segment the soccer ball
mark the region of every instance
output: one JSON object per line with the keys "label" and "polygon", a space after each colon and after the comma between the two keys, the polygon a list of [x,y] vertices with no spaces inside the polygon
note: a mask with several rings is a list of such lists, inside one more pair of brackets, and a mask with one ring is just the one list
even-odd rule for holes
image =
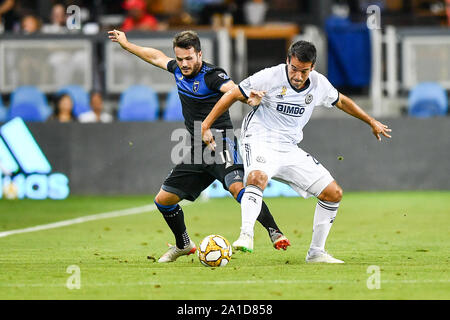
{"label": "soccer ball", "polygon": [[227,265],[231,258],[232,253],[232,249],[229,241],[222,236],[218,235],[209,235],[202,240],[198,249],[198,256],[200,261],[204,266],[215,267],[222,267]]}

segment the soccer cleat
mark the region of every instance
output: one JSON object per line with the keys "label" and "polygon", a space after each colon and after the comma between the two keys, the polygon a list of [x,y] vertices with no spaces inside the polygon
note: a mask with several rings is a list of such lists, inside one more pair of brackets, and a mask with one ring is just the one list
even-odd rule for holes
{"label": "soccer cleat", "polygon": [[344,261],[337,259],[333,257],[325,251],[314,251],[311,255],[309,250],[308,253],[306,257],[306,262],[309,263],[325,263],[340,264],[344,263]]}
{"label": "soccer cleat", "polygon": [[286,248],[291,245],[290,242],[287,237],[280,233],[277,233],[277,234],[271,237],[271,239],[273,243],[273,247],[278,250],[282,249],[284,250],[288,249]]}
{"label": "soccer cleat", "polygon": [[232,245],[234,249],[239,250],[245,252],[253,252],[253,237],[249,234],[245,233],[241,233],[238,239]]}
{"label": "soccer cleat", "polygon": [[169,245],[169,249],[166,253],[162,255],[158,261],[160,263],[174,262],[177,258],[183,255],[188,255],[192,254],[196,252],[196,248],[195,243],[191,240],[190,239],[190,244],[184,248],[183,249],[179,249],[176,245]]}

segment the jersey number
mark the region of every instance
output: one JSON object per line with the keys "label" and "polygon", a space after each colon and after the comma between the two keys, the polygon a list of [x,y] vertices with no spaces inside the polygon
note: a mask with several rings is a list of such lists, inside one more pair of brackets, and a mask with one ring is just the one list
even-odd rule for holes
{"label": "jersey number", "polygon": [[220,152],[220,157],[221,155],[222,160],[224,163],[231,162],[232,162],[232,159],[229,151],[227,150],[223,150],[225,151]]}

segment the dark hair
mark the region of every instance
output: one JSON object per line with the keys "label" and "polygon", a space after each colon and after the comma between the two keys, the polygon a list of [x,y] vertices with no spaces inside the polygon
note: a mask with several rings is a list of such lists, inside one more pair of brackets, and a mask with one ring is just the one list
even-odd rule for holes
{"label": "dark hair", "polygon": [[294,56],[300,61],[305,63],[308,62],[312,62],[312,66],[313,65],[315,64],[317,55],[315,46],[311,43],[306,41],[301,40],[292,44],[288,50],[288,60],[291,61],[291,57]]}
{"label": "dark hair", "polygon": [[71,95],[67,93],[63,93],[57,96],[56,96],[54,112],[54,116],[58,116],[60,111],[59,108],[60,103],[65,97],[69,97],[72,103],[72,110],[71,112],[73,118],[74,114],[74,101]]}
{"label": "dark hair", "polygon": [[177,47],[185,49],[190,49],[192,46],[196,52],[200,52],[201,51],[201,47],[200,40],[197,33],[196,32],[191,30],[186,30],[188,31],[183,31],[176,34],[173,40],[173,48]]}
{"label": "dark hair", "polygon": [[94,95],[98,94],[103,97],[103,95],[102,91],[97,89],[94,89],[89,92],[89,96],[91,99]]}

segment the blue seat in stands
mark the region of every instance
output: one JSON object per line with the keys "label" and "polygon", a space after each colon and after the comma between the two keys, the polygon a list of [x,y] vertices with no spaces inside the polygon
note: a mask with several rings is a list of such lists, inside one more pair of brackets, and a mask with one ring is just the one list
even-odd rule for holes
{"label": "blue seat in stands", "polygon": [[444,88],[440,84],[432,82],[425,82],[417,84],[410,92],[408,99],[408,112],[410,116],[423,118],[428,117],[439,116],[443,116],[447,114],[448,106],[448,100],[446,92]]}
{"label": "blue seat in stands", "polygon": [[177,87],[176,87],[170,91],[168,95],[166,104],[163,115],[163,120],[168,121],[183,121],[184,117],[182,113],[182,107],[180,99],[178,93]]}
{"label": "blue seat in stands", "polygon": [[10,106],[7,118],[9,121],[16,117],[20,117],[23,121],[30,122],[44,122],[46,119],[39,109],[37,105],[29,102],[21,102]]}
{"label": "blue seat in stands", "polygon": [[57,92],[58,96],[62,94],[69,94],[72,99],[74,104],[73,109],[73,114],[77,117],[82,113],[86,112],[91,110],[90,105],[89,99],[89,95],[83,87],[76,85],[70,85],[62,88]]}
{"label": "blue seat in stands", "polygon": [[126,91],[124,91],[120,98],[118,112],[118,117],[119,121],[154,121],[158,119],[159,106],[158,97],[155,91],[149,87],[140,85],[130,86]]}
{"label": "blue seat in stands", "polygon": [[[52,114],[52,110],[48,103],[46,96],[37,88],[33,86],[23,86],[17,88],[11,95],[11,101],[9,109],[9,113],[8,118],[11,119],[11,114],[13,114],[17,111],[12,111],[16,108],[20,108],[20,113],[24,116],[22,117],[28,118],[26,114],[26,110],[24,106],[29,105],[30,114],[29,118],[35,120],[28,120],[31,121],[44,121]],[[35,113],[35,109],[39,110],[41,117],[38,117]],[[40,118],[42,120],[36,120]]]}

